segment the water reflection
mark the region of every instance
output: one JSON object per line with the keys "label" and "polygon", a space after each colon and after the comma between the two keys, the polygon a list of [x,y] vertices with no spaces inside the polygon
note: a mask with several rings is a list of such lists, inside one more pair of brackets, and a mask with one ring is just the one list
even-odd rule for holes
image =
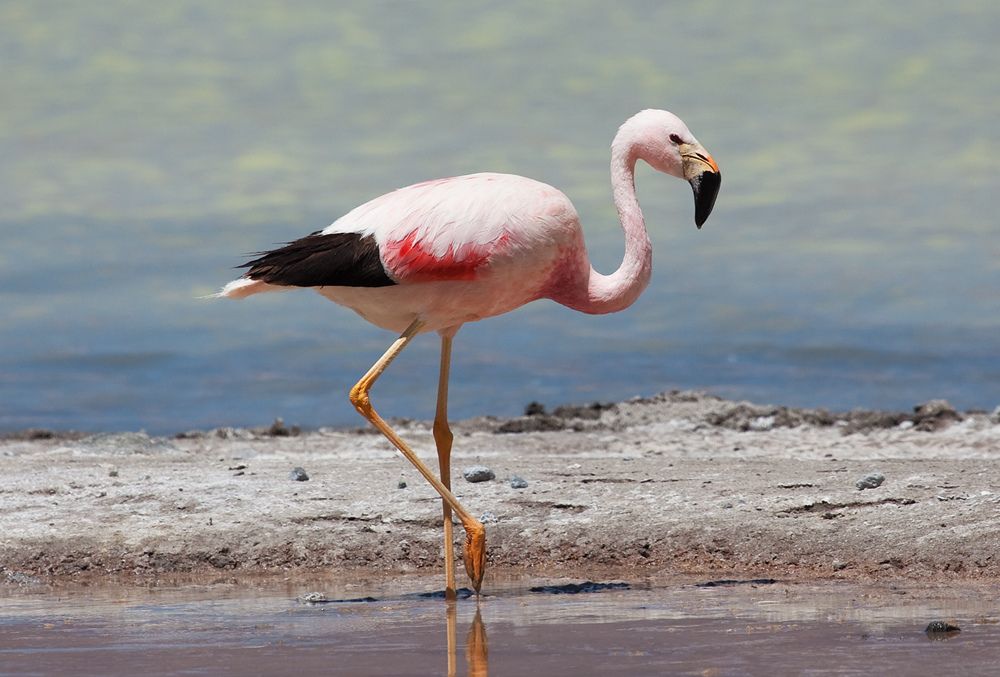
{"label": "water reflection", "polygon": [[[530,591],[536,581],[497,585],[487,597],[450,602],[409,591],[428,587],[430,579],[312,581],[332,593],[323,603],[309,603],[304,581],[290,579],[281,589],[223,584],[208,586],[13,591],[0,585],[0,672],[7,674],[100,674],[109,676],[143,674],[287,674],[292,664],[296,675],[487,675],[491,662],[494,674],[599,675],[683,674],[814,674],[824,664],[837,674],[899,674],[900,666],[919,664],[925,674],[953,674],[960,664],[964,674],[994,674],[1000,642],[993,585],[964,582],[945,585],[772,584],[701,587],[675,581],[593,593],[557,594]],[[962,630],[943,641],[929,641],[925,630],[932,619],[946,619]],[[491,621],[489,643],[483,615]],[[442,639],[442,606],[446,633]]]}
{"label": "water reflection", "polygon": [[[488,643],[486,629],[482,619],[481,608],[477,601],[475,614],[466,636],[465,654],[467,674],[473,677],[486,677],[488,673]],[[453,677],[457,674],[456,670],[457,662],[457,605],[455,601],[447,601],[446,606],[446,623],[448,666],[447,673],[448,677]]]}

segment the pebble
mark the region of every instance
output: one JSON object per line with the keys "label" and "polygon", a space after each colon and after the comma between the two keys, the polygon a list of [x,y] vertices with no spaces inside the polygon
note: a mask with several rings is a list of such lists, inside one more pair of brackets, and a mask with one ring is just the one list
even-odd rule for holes
{"label": "pebble", "polygon": [[749,429],[755,431],[768,431],[774,428],[776,420],[775,416],[760,416],[753,419],[749,423]]}
{"label": "pebble", "polygon": [[287,427],[282,418],[278,417],[275,420],[267,431],[270,436],[275,437],[282,437],[297,436],[302,432],[298,426]]}
{"label": "pebble", "polygon": [[844,569],[848,567],[848,563],[840,560],[834,560],[832,564],[833,571],[839,571]]}
{"label": "pebble", "polygon": [[495,476],[494,472],[489,468],[485,466],[471,466],[464,469],[462,474],[466,481],[473,483],[483,482],[493,480]]}
{"label": "pebble", "polygon": [[397,488],[399,489],[403,489],[407,488],[407,483],[405,479],[399,479],[397,484]]}
{"label": "pebble", "polygon": [[510,480],[510,487],[516,489],[521,489],[525,488],[529,485],[525,480],[515,474]]}
{"label": "pebble", "polygon": [[885,480],[885,476],[877,472],[870,473],[858,480],[855,484],[858,490],[873,489],[879,487]]}
{"label": "pebble", "polygon": [[495,513],[486,511],[480,517],[480,521],[484,524],[494,524],[499,522],[499,519]]}
{"label": "pebble", "polygon": [[532,401],[525,407],[524,414],[526,416],[541,416],[546,414],[546,410],[544,405],[536,401]]}
{"label": "pebble", "polygon": [[961,632],[960,627],[948,621],[937,620],[929,623],[924,631],[928,637],[935,639],[944,639]]}
{"label": "pebble", "polygon": [[306,472],[302,467],[294,467],[289,473],[289,479],[295,481],[308,481],[309,477]]}
{"label": "pebble", "polygon": [[324,603],[329,601],[325,594],[321,592],[310,592],[302,595],[297,598],[300,603],[309,604],[313,604]]}
{"label": "pebble", "polygon": [[7,583],[23,587],[28,586],[34,586],[43,584],[41,580],[25,573],[14,571],[6,571],[5,574]]}

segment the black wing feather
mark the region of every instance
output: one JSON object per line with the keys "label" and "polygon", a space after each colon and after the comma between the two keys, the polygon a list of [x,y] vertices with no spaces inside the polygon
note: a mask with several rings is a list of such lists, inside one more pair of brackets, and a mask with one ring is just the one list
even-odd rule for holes
{"label": "black wing feather", "polygon": [[389,286],[397,283],[388,275],[380,259],[377,244],[373,236],[354,233],[323,234],[319,231],[289,243],[278,249],[260,253],[259,257],[241,266],[249,269],[244,277],[277,285],[305,287],[331,286],[375,287]]}

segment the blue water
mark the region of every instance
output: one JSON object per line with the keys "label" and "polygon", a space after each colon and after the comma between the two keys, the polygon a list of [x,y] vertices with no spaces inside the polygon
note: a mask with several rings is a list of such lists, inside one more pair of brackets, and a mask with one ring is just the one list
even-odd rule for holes
{"label": "blue water", "polygon": [[[940,396],[965,409],[1000,405],[1000,231],[994,199],[1000,180],[1000,91],[993,78],[1000,69],[1000,9],[989,3],[912,4],[901,0],[868,9],[772,3],[753,8],[710,1],[675,11],[656,3],[578,3],[572,14],[527,3],[441,5],[301,3],[293,10],[237,3],[164,2],[152,9],[121,2],[49,13],[43,3],[7,3],[0,11],[0,51],[6,95],[0,119],[0,430],[34,427],[93,430],[144,429],[159,434],[212,426],[268,424],[275,416],[306,426],[356,423],[345,392],[394,338],[310,292],[297,292],[236,302],[199,300],[236,275],[244,255],[319,229],[358,203],[398,186],[426,178],[482,170],[513,171],[562,187],[581,212],[596,267],[610,273],[623,252],[608,189],[607,147],[618,123],[643,106],[668,107],[684,117],[722,166],[724,180],[716,210],[702,232],[693,228],[690,190],[679,182],[641,170],[637,185],[655,246],[653,284],[634,307],[616,316],[588,318],[545,301],[462,330],[456,342],[451,409],[455,417],[517,414],[531,399],[553,404],[646,395],[673,388],[699,388],[730,397],[806,406],[900,408]],[[375,402],[390,416],[429,417],[433,411],[438,344],[430,337],[415,342],[375,389]]]}

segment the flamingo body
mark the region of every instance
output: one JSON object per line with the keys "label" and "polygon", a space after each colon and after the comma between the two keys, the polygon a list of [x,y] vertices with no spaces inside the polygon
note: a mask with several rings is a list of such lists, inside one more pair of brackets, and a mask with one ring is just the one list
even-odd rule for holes
{"label": "flamingo body", "polygon": [[[350,308],[375,325],[401,333],[417,316],[425,322],[422,332],[454,329],[464,323],[498,315],[558,291],[562,276],[587,264],[579,220],[571,201],[560,191],[544,183],[509,174],[482,173],[424,182],[399,189],[360,205],[322,230],[258,259],[277,258],[283,250],[304,248],[310,238],[315,240],[314,251],[320,249],[323,239],[349,235],[354,239],[344,241],[344,247],[363,250],[367,241],[370,256],[375,255],[387,279],[382,285],[330,284],[331,270],[324,270],[318,284],[308,284],[308,279],[297,279],[290,268],[269,281],[255,280],[254,261],[247,276],[228,285],[221,295],[241,296],[293,286],[311,286],[328,299]],[[343,257],[353,271],[362,263],[355,257]],[[280,285],[281,280],[294,280],[291,285]]]}
{"label": "flamingo body", "polygon": [[[618,270],[603,276],[590,266],[577,212],[565,194],[544,183],[510,174],[482,173],[435,180],[407,186],[364,203],[324,228],[248,262],[246,275],[227,284],[217,296],[236,298],[293,287],[311,287],[327,298],[352,309],[371,323],[402,334],[351,390],[352,404],[402,452],[442,497],[445,529],[447,596],[455,596],[450,517],[453,509],[466,529],[465,566],[477,592],[485,569],[485,529],[450,492],[450,453],[453,438],[447,420],[447,390],[452,338],[462,324],[509,312],[536,299],[547,298],[586,313],[612,313],[630,306],[650,283],[653,253],[633,184],[636,161],[645,160],[653,169],[689,181],[695,193],[695,222],[699,228],[711,212],[720,183],[718,166],[680,119],[667,111],[645,110],[623,123],[612,144],[611,172],[613,197],[625,236],[625,256]],[[368,396],[371,386],[415,335],[434,330],[442,335],[441,366],[434,431],[440,469],[440,480],[375,411]]]}

